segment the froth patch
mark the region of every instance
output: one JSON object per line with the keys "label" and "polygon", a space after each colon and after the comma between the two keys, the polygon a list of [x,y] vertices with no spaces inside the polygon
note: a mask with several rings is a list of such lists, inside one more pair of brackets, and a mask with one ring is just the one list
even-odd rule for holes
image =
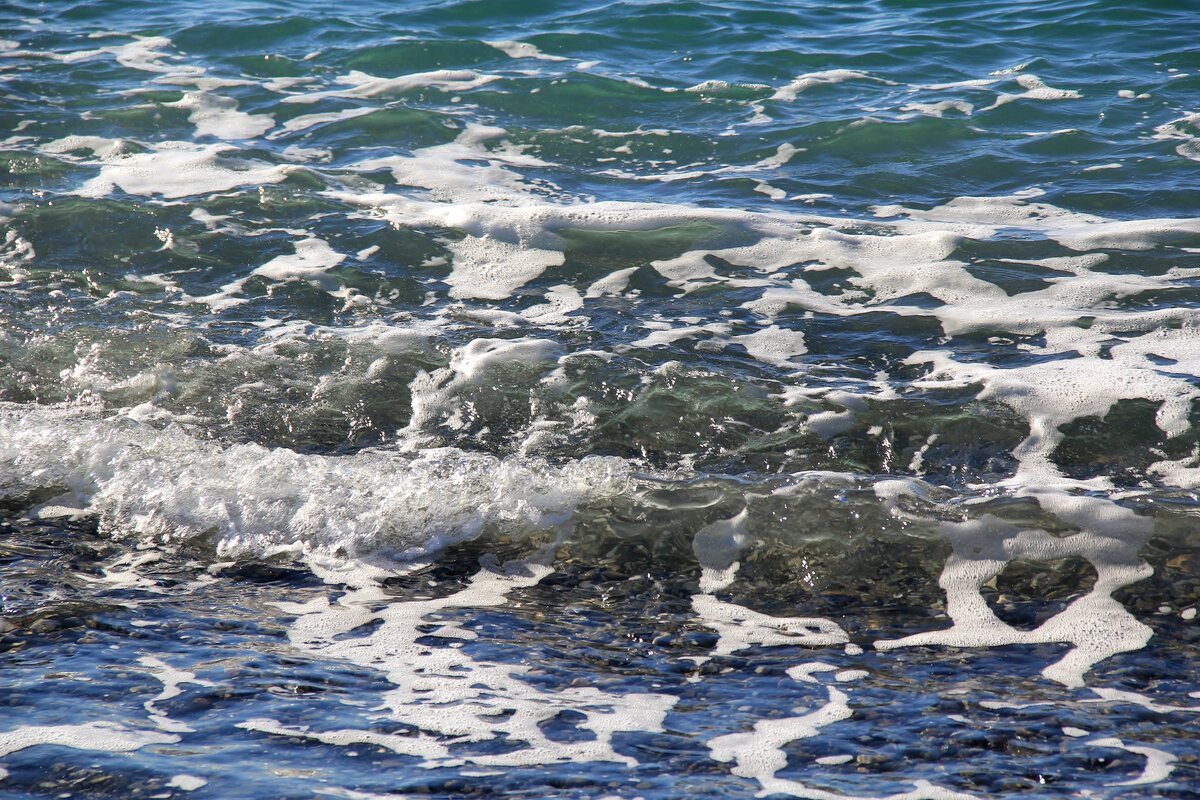
{"label": "froth patch", "polygon": [[[226,445],[193,437],[174,425],[160,429],[128,419],[99,417],[75,410],[1,406],[0,415],[0,495],[13,496],[55,486],[68,490],[61,503],[99,517],[103,528],[116,535],[166,541],[205,539],[226,555],[264,556],[281,551],[329,553],[342,556],[375,553],[406,559],[437,551],[446,544],[475,536],[488,524],[547,527],[563,521],[583,499],[623,490],[628,479],[625,461],[608,458],[587,458],[558,467],[537,459],[499,458],[451,449],[434,449],[411,455],[385,450],[364,451],[350,456],[313,455],[249,444]],[[464,364],[465,376],[474,376],[472,364]]]}
{"label": "froth patch", "polygon": [[[1113,357],[1106,359],[1081,357],[1043,362],[1004,370],[983,364],[961,364],[946,351],[920,352],[906,359],[911,364],[930,364],[931,372],[915,384],[921,387],[983,385],[978,399],[999,402],[1025,415],[1029,422],[1029,436],[1013,451],[1021,466],[1007,484],[1012,486],[1038,488],[1081,486],[1087,488],[1111,488],[1110,482],[1103,477],[1079,483],[1065,478],[1051,457],[1064,438],[1060,427],[1080,417],[1104,415],[1119,400],[1144,398],[1161,402],[1155,424],[1168,436],[1178,436],[1188,430],[1191,404],[1200,394],[1189,382],[1160,369],[1146,357],[1158,345],[1168,349],[1174,336],[1167,334],[1112,348]],[[1194,336],[1187,334],[1179,349],[1195,352]],[[1171,470],[1163,463],[1164,473]],[[1174,369],[1187,370],[1187,365]]]}
{"label": "froth patch", "polygon": [[[1054,642],[1074,645],[1064,657],[1042,670],[1045,677],[1071,687],[1084,686],[1083,675],[1094,665],[1109,656],[1144,648],[1153,631],[1134,617],[1111,595],[1118,589],[1149,577],[1153,570],[1137,556],[1152,527],[1151,521],[1101,498],[1038,494],[1039,502],[1065,522],[1080,527],[1080,532],[1061,538],[1042,530],[1024,529],[990,515],[964,523],[942,523],[941,530],[954,548],[938,582],[947,595],[947,613],[953,622],[952,628],[874,643],[879,651],[912,646],[988,647]],[[983,597],[982,587],[1001,573],[1010,560],[1050,561],[1074,556],[1087,559],[1099,573],[1093,589],[1032,630],[1019,630],[999,619]]]}
{"label": "froth patch", "polygon": [[[538,561],[491,564],[477,572],[464,589],[442,598],[390,603],[386,594],[373,580],[361,580],[334,602],[321,598],[309,604],[283,605],[282,611],[298,615],[288,634],[291,643],[301,650],[325,658],[340,660],[383,672],[394,687],[385,694],[379,713],[414,729],[418,735],[391,734],[361,729],[311,730],[260,717],[238,725],[243,728],[277,735],[298,736],[337,746],[369,743],[422,759],[428,767],[467,764],[514,766],[568,762],[612,761],[634,767],[638,761],[613,750],[613,735],[625,731],[658,731],[677,698],[648,692],[610,693],[591,687],[568,686],[549,693],[527,681],[531,666],[474,660],[461,646],[478,634],[451,622],[428,632],[427,617],[453,608],[498,608],[506,603],[509,592],[536,584],[553,570]],[[579,727],[592,733],[590,740],[562,741],[548,737],[542,726],[566,710],[582,717]],[[516,746],[504,752],[469,755],[451,745],[502,741]],[[428,644],[427,637],[442,639],[442,646]]]}
{"label": "froth patch", "polygon": [[533,59],[549,61],[564,61],[569,60],[564,57],[546,54],[530,43],[511,40],[494,40],[483,42],[515,59]]}
{"label": "froth patch", "polygon": [[[523,365],[527,367],[548,369],[563,353],[554,341],[539,338],[505,339],[478,338],[453,352],[449,366],[427,373],[422,371],[409,386],[412,392],[412,415],[405,432],[415,435],[439,422],[452,411],[456,396],[465,389],[477,385],[504,366]],[[452,417],[442,422],[449,427],[459,427],[460,423]]]}
{"label": "froth patch", "polygon": [[57,154],[67,154],[82,150],[87,150],[103,158],[112,158],[125,152],[126,144],[124,140],[97,136],[79,135],[70,135],[41,145],[39,149],[46,153]]}
{"label": "froth patch", "polygon": [[189,119],[196,127],[196,136],[210,136],[229,140],[252,139],[262,135],[274,126],[273,116],[265,114],[251,114],[238,110],[238,103],[231,98],[205,91],[186,92],[178,102],[166,104],[190,111]]}
{"label": "froth patch", "polygon": [[807,352],[803,332],[772,325],[752,333],[730,337],[731,342],[744,346],[748,354],[759,361],[785,368],[796,368],[795,358]]}
{"label": "froth patch", "polygon": [[[61,53],[36,53],[39,55],[67,63],[75,63],[109,55],[123,66],[136,70],[160,74],[177,76],[186,75],[198,76],[204,74],[204,69],[197,66],[163,63],[170,55],[164,50],[172,45],[172,40],[162,36],[134,36],[132,41],[117,45],[112,45],[99,48]],[[121,37],[125,34],[109,34]]]}
{"label": "froth patch", "polygon": [[824,704],[804,715],[756,722],[752,731],[730,734],[714,738],[708,744],[712,757],[718,761],[735,763],[732,772],[737,775],[758,780],[765,793],[773,793],[777,773],[787,765],[787,755],[783,749],[784,745],[795,740],[819,735],[821,729],[852,716],[847,695],[836,687],[828,687],[828,699]]}
{"label": "froth patch", "polygon": [[971,116],[974,110],[974,104],[964,101],[943,100],[936,102],[925,103],[913,101],[901,106],[900,111],[914,111],[926,116],[941,118],[949,111],[956,111],[965,116]]}
{"label": "froth patch", "polygon": [[[502,138],[507,132],[501,128],[470,122],[452,142],[414,150],[411,156],[394,155],[364,160],[352,165],[354,169],[364,171],[388,169],[399,184],[425,189],[437,204],[411,204],[409,210],[440,208],[444,216],[440,224],[462,229],[477,237],[491,233],[486,227],[466,224],[469,213],[482,211],[492,217],[504,216],[504,208],[514,205],[528,206],[534,196],[534,186],[511,167],[536,168],[554,166],[548,162],[525,153],[523,147],[513,145]],[[518,235],[514,230],[505,238],[526,243],[531,237],[530,225]],[[482,209],[463,207],[467,203],[486,203]]]}
{"label": "froth patch", "polygon": [[514,291],[540,276],[547,268],[563,265],[565,257],[562,252],[532,248],[489,237],[467,236],[446,246],[452,257],[452,273],[443,280],[450,286],[450,297],[457,299],[484,299],[497,300],[509,298]]}
{"label": "froth patch", "polygon": [[776,90],[770,99],[786,101],[795,101],[799,94],[818,86],[837,84],[851,80],[878,80],[884,83],[892,83],[871,76],[863,72],[847,69],[834,69],[825,71],[808,73],[798,76],[788,84]]}
{"label": "froth patch", "polygon": [[80,750],[119,752],[133,751],[152,744],[167,744],[179,741],[179,737],[171,734],[130,729],[113,722],[100,721],[71,725],[43,726],[21,726],[0,732],[0,756],[43,744],[62,746]]}
{"label": "froth patch", "polygon": [[370,98],[382,95],[400,94],[422,88],[435,88],[444,92],[469,90],[497,80],[499,76],[484,75],[468,70],[435,70],[426,72],[408,74],[392,78],[381,78],[359,71],[353,71],[336,79],[338,84],[349,88],[337,89],[285,96],[281,102],[309,104],[332,98]]}
{"label": "froth patch", "polygon": [[721,600],[710,594],[699,594],[692,597],[692,606],[702,624],[718,631],[720,638],[713,655],[725,655],[747,649],[756,645],[771,646],[803,646],[824,647],[845,644],[849,639],[844,630],[830,619],[804,617],[777,617],[754,611],[743,606]]}
{"label": "froth patch", "polygon": [[1049,86],[1036,75],[1029,73],[1016,74],[1015,80],[1024,91],[1016,94],[1004,93],[998,95],[992,105],[983,110],[986,111],[1022,99],[1045,101],[1068,99],[1077,99],[1083,96],[1079,91],[1068,89],[1061,89]]}
{"label": "froth patch", "polygon": [[169,141],[156,144],[153,151],[144,153],[114,153],[101,158],[99,175],[85,183],[76,193],[85,197],[104,197],[119,189],[130,194],[147,196],[158,195],[170,199],[220,192],[247,186],[257,186],[282,182],[294,167],[266,164],[262,162],[238,158],[227,154],[238,151],[228,144],[202,145],[185,142]]}
{"label": "froth patch", "polygon": [[279,281],[301,279],[326,283],[326,271],[342,262],[346,256],[333,250],[327,242],[315,236],[296,242],[294,255],[277,256],[254,270],[253,274]]}
{"label": "froth patch", "polygon": [[1108,786],[1139,786],[1159,782],[1168,778],[1173,770],[1174,764],[1178,759],[1173,753],[1159,748],[1125,744],[1121,739],[1114,737],[1106,737],[1089,740],[1087,744],[1096,747],[1117,748],[1144,757],[1146,761],[1141,773],[1130,780],[1109,783]]}
{"label": "froth patch", "polygon": [[193,684],[212,687],[212,682],[198,678],[194,673],[174,668],[157,658],[149,656],[139,658],[139,664],[147,668],[163,685],[161,692],[143,704],[156,726],[165,731],[172,733],[190,733],[194,730],[185,723],[172,719],[157,707],[156,703],[178,697],[182,692],[180,685]]}
{"label": "froth patch", "polygon": [[247,298],[239,296],[250,277],[256,276],[279,282],[302,280],[315,287],[348,300],[352,296],[340,280],[329,274],[329,270],[345,260],[346,255],[335,251],[326,241],[311,236],[294,243],[294,254],[277,256],[254,270],[247,277],[232,281],[213,294],[195,297],[185,295],[185,299],[204,304],[217,311],[248,302]]}
{"label": "froth patch", "polygon": [[187,774],[179,774],[172,777],[167,785],[174,788],[178,788],[184,791],[189,792],[197,790],[208,784],[208,780],[199,777]]}
{"label": "froth patch", "polygon": [[[1200,234],[1200,218],[1165,218],[1122,221],[1068,210],[1036,199],[1044,193],[1040,188],[1006,196],[961,196],[929,209],[916,209],[897,205],[877,206],[872,209],[877,217],[905,216],[908,220],[936,224],[947,230],[976,239],[991,238],[1006,229],[1017,229],[1034,233],[1078,251],[1106,248],[1147,250],[1161,244],[1185,241]],[[900,230],[910,227],[902,223],[892,223]]]}
{"label": "froth patch", "polygon": [[334,112],[321,112],[294,117],[282,123],[279,131],[271,134],[267,137],[273,139],[288,134],[303,131],[315,127],[351,119],[374,113],[379,109],[370,107],[345,109]]}

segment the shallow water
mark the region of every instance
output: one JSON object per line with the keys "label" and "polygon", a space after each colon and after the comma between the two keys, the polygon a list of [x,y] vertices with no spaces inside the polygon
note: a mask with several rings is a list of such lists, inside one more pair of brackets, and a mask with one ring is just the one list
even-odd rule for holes
{"label": "shallow water", "polygon": [[889,797],[1199,797],[1200,589],[1200,63],[1197,12],[1186,3],[868,3],[838,6],[746,2],[222,4],[6,2],[0,21],[0,797]]}

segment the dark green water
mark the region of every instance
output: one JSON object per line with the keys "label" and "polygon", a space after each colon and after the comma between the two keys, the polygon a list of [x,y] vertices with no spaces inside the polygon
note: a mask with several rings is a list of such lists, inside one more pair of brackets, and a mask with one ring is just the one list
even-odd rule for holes
{"label": "dark green water", "polygon": [[1200,797],[1200,405],[1200,7],[1190,2],[768,3],[761,2],[113,3],[4,3],[0,19],[0,797],[385,798],[420,797],[725,798]]}

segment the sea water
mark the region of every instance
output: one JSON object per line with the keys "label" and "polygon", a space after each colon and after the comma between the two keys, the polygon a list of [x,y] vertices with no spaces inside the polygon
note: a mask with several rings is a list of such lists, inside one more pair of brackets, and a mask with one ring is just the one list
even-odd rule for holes
{"label": "sea water", "polygon": [[737,798],[1200,797],[1200,8],[1189,2],[578,2],[39,2],[8,0],[0,23],[0,797],[394,798],[409,797]]}

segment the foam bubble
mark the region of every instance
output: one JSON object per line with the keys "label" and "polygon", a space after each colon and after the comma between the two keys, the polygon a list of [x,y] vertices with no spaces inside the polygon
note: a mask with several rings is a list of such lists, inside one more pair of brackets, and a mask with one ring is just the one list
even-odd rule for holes
{"label": "foam bubble", "polygon": [[[1156,702],[1137,692],[1106,687],[1091,687],[1090,691],[1098,696],[1098,700],[1085,700],[1081,702],[1090,703],[1132,704],[1158,714],[1195,713],[1200,713],[1200,705],[1190,706],[1182,706]],[[1191,697],[1200,697],[1199,693],[1191,693]]]}
{"label": "foam bubble", "polygon": [[1155,128],[1155,138],[1166,140],[1176,140],[1180,142],[1176,147],[1176,151],[1180,156],[1193,161],[1200,161],[1200,113],[1191,113]]}
{"label": "foam bubble", "polygon": [[803,332],[782,328],[776,325],[772,325],[749,334],[730,337],[731,342],[744,346],[751,357],[769,364],[786,368],[796,368],[794,358],[807,352]]}
{"label": "foam bubble", "polygon": [[368,107],[344,109],[333,112],[321,112],[294,117],[282,123],[279,131],[271,134],[267,138],[277,138],[283,135],[303,131],[318,126],[351,119],[374,113],[379,109]]}
{"label": "foam bubble", "polygon": [[[1153,631],[1130,614],[1112,595],[1116,590],[1152,575],[1152,569],[1137,556],[1152,527],[1151,521],[1102,498],[1043,493],[1036,495],[1038,502],[1065,522],[1079,527],[1081,532],[1061,538],[1042,530],[1024,529],[990,515],[962,523],[942,523],[940,530],[950,541],[954,550],[938,581],[947,594],[947,613],[954,624],[948,629],[911,635],[901,639],[876,641],[875,646],[879,651],[911,646],[991,647],[1051,642],[1069,643],[1075,646],[1063,658],[1041,670],[1044,676],[1068,686],[1084,686],[1083,676],[1093,665],[1110,656],[1144,647]],[[1085,558],[1095,567],[1099,576],[1092,590],[1032,630],[1019,630],[999,619],[983,597],[981,588],[1000,573],[1012,559],[1048,561],[1075,556]]]}
{"label": "foam bubble", "polygon": [[1167,436],[1177,436],[1188,429],[1187,417],[1191,402],[1200,394],[1189,382],[1160,371],[1135,348],[1112,359],[1082,358],[1050,361],[1006,369],[980,364],[961,364],[944,351],[916,353],[908,359],[909,363],[929,363],[934,369],[918,386],[983,384],[979,399],[998,401],[1024,414],[1029,419],[1030,435],[1013,451],[1021,467],[1007,484],[1017,486],[1112,488],[1105,477],[1077,483],[1065,478],[1051,457],[1063,438],[1060,426],[1084,416],[1103,416],[1118,400],[1144,398],[1162,402],[1155,421]]}
{"label": "foam bubble", "polygon": [[484,43],[499,50],[514,59],[533,59],[549,61],[567,61],[565,57],[549,55],[542,52],[535,46],[529,43],[511,40],[497,40],[493,41],[485,41]]}
{"label": "foam bubble", "polygon": [[1115,737],[1105,737],[1091,740],[1086,743],[1092,746],[1116,748],[1145,757],[1146,762],[1140,775],[1129,780],[1109,783],[1108,786],[1137,786],[1160,782],[1167,779],[1173,770],[1173,765],[1178,759],[1175,755],[1162,749],[1145,746],[1127,745],[1120,739]]}
{"label": "foam bubble", "polygon": [[328,243],[320,238],[312,237],[295,242],[293,255],[277,256],[254,270],[252,274],[278,281],[285,281],[295,279],[314,281],[324,286],[328,283],[326,272],[331,268],[338,265],[346,258],[345,254],[335,252]]}
{"label": "foam bubble", "polygon": [[1049,86],[1037,76],[1029,73],[1024,73],[1016,76],[1016,81],[1025,91],[1017,94],[1003,93],[997,96],[993,104],[982,110],[987,111],[1018,100],[1027,99],[1045,101],[1082,98],[1082,94],[1076,90],[1060,89]]}
{"label": "foam bubble", "polygon": [[[434,449],[411,455],[385,450],[364,451],[350,456],[311,455],[247,444],[225,445],[191,436],[174,424],[161,429],[126,418],[106,418],[82,410],[0,405],[0,494],[11,497],[49,486],[68,490],[63,503],[97,516],[106,530],[122,535],[171,542],[204,538],[225,555],[265,556],[278,551],[320,552],[350,556],[377,553],[408,560],[477,534],[488,523],[543,527],[564,520],[582,500],[623,490],[628,479],[626,463],[612,458],[587,458],[557,468],[537,459],[493,457],[450,449]],[[476,380],[488,359],[482,343],[458,365],[463,380]],[[546,351],[544,344],[529,344],[506,355],[525,359]]]}
{"label": "foam bubble", "polygon": [[294,254],[277,256],[252,271],[249,276],[230,282],[214,293],[200,297],[184,296],[187,300],[202,303],[217,311],[247,302],[247,298],[238,297],[250,277],[257,276],[280,282],[302,280],[333,295],[349,297],[342,283],[327,271],[345,261],[346,255],[335,251],[326,241],[316,237],[310,237],[294,242]]}
{"label": "foam bubble", "polygon": [[[204,71],[202,67],[164,63],[164,59],[171,57],[164,50],[173,44],[169,38],[161,36],[135,36],[132,41],[124,44],[64,53],[42,53],[36,54],[68,63],[75,63],[89,60],[106,55],[112,55],[117,63],[132,69],[166,75],[202,75]],[[123,36],[126,34],[112,33],[104,36]]]}
{"label": "foam bubble", "polygon": [[117,752],[130,752],[152,744],[165,744],[178,742],[180,737],[171,734],[130,729],[114,722],[99,721],[71,725],[31,726],[20,726],[0,732],[0,756],[39,745],[47,744],[82,750]]}
{"label": "foam bubble", "polygon": [[710,594],[700,594],[692,596],[692,607],[701,623],[719,632],[720,640],[712,652],[717,656],[744,650],[756,645],[773,646],[786,645],[824,647],[844,644],[849,638],[844,630],[830,619],[801,617],[777,617],[754,611],[738,604],[722,601]]}
{"label": "foam bubble", "polygon": [[701,623],[719,632],[719,639],[711,653],[716,656],[725,655],[757,646],[802,646],[823,647],[843,644],[849,639],[843,629],[829,619],[801,617],[776,617],[757,612],[740,605],[718,599],[713,593],[732,585],[739,568],[737,557],[747,542],[748,509],[744,508],[738,515],[714,522],[697,532],[693,538],[693,549],[701,565],[700,593],[692,596],[692,608]]}
{"label": "foam bubble", "polygon": [[[512,590],[534,585],[553,570],[537,561],[492,565],[477,572],[465,589],[443,598],[379,604],[388,597],[373,580],[360,580],[334,604],[323,597],[304,605],[282,605],[283,611],[298,615],[288,634],[293,645],[304,651],[382,671],[395,687],[385,694],[381,710],[388,718],[413,727],[419,735],[409,736],[354,729],[318,731],[290,726],[267,718],[238,723],[241,728],[279,735],[298,736],[338,746],[369,743],[423,759],[428,766],[448,766],[465,763],[514,766],[573,761],[609,761],[635,766],[636,760],[613,750],[613,735],[626,731],[658,731],[677,698],[648,692],[613,694],[591,687],[566,687],[553,692],[543,692],[524,679],[531,666],[474,661],[460,646],[436,646],[420,643],[430,636],[461,644],[477,635],[454,623],[446,623],[429,633],[425,620],[431,614],[458,607],[485,608],[502,606]],[[566,710],[582,716],[578,726],[595,734],[589,741],[561,741],[547,737],[541,725]],[[499,754],[455,755],[450,746],[453,741],[486,742],[500,739],[519,746]]]}
{"label": "foam bubble", "polygon": [[242,187],[278,183],[284,180],[294,167],[269,165],[258,161],[238,158],[228,154],[238,152],[236,148],[224,144],[204,145],[175,141],[157,143],[150,153],[117,153],[101,158],[99,174],[84,184],[76,193],[85,197],[103,197],[118,189],[134,195],[160,195],[168,199],[220,192]]}
{"label": "foam bubble", "polygon": [[[711,739],[708,744],[712,757],[718,761],[735,763],[732,772],[736,775],[757,780],[762,787],[765,795],[782,789],[776,785],[776,774],[787,765],[787,755],[782,746],[798,739],[817,736],[822,728],[850,718],[852,714],[846,693],[834,687],[827,687],[828,697],[825,703],[809,713],[800,716],[758,721],[750,732],[728,734]],[[789,794],[793,793],[787,789],[782,790]]]}
{"label": "foam bubble", "polygon": [[195,791],[208,784],[208,780],[199,777],[187,774],[177,774],[168,781],[167,786],[180,789],[187,792]]}
{"label": "foam bubble", "polygon": [[165,105],[190,110],[189,121],[196,126],[196,136],[209,136],[229,140],[252,139],[262,135],[274,126],[274,118],[267,114],[250,114],[239,110],[236,100],[206,91],[186,92],[181,100]]}
{"label": "foam bubble", "polygon": [[792,101],[796,100],[799,94],[817,86],[838,84],[850,80],[881,80],[859,71],[847,69],[835,69],[824,71],[808,73],[799,76],[785,86],[777,89],[771,98],[775,100]]}
{"label": "foam bubble", "polygon": [[550,267],[560,266],[565,260],[561,252],[531,248],[489,237],[468,236],[447,245],[447,250],[451,253],[453,266],[451,274],[444,279],[451,288],[450,296],[457,299],[473,298],[497,300],[507,298],[517,289],[537,278]]}
{"label": "foam bubble", "polygon": [[80,150],[88,150],[103,158],[110,158],[125,153],[126,144],[124,140],[97,136],[70,135],[42,144],[39,148],[44,152],[54,154],[65,154]]}
{"label": "foam bubble", "polygon": [[974,109],[974,104],[964,101],[944,100],[939,102],[925,103],[913,101],[901,106],[900,111],[914,111],[927,116],[942,118],[947,111],[956,111],[965,116],[972,116]]}
{"label": "foam bubble", "polygon": [[188,725],[170,718],[157,707],[158,702],[168,700],[180,695],[182,691],[179,687],[185,684],[193,684],[212,687],[213,682],[197,678],[195,674],[184,670],[175,669],[160,659],[148,656],[144,656],[139,659],[139,664],[151,670],[151,674],[164,684],[161,692],[143,704],[156,726],[170,733],[189,733],[195,730]]}
{"label": "foam bubble", "polygon": [[[561,354],[561,348],[552,340],[531,338],[517,339],[500,339],[478,338],[453,352],[449,366],[430,373],[421,372],[409,387],[412,392],[412,414],[406,433],[417,434],[437,421],[450,407],[452,399],[463,389],[477,385],[503,366],[518,364],[533,367],[548,368]],[[416,446],[421,442],[418,438],[411,446]],[[447,425],[454,426],[454,421],[448,421]]]}
{"label": "foam bubble", "polygon": [[392,78],[381,78],[356,70],[335,79],[337,84],[351,87],[346,89],[333,89],[285,96],[281,102],[309,104],[332,98],[368,98],[384,95],[400,94],[422,88],[435,88],[444,92],[464,91],[478,87],[499,79],[499,76],[481,74],[468,70],[438,70],[404,75]]}

